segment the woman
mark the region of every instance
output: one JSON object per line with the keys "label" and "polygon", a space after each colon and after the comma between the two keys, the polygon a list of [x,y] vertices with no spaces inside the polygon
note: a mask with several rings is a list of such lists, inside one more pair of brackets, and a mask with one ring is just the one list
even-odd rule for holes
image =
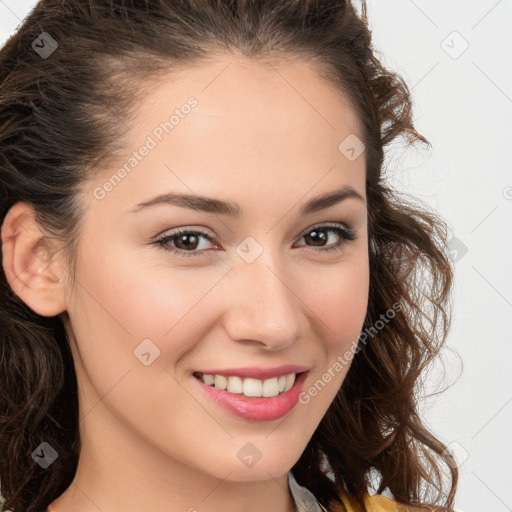
{"label": "woman", "polygon": [[[40,2],[0,52],[0,163],[2,242],[1,368],[4,376],[0,402],[0,481],[6,509],[29,512],[208,511],[432,510],[452,508],[458,476],[455,459],[418,418],[416,388],[422,373],[443,345],[449,323],[448,300],[453,277],[446,248],[446,225],[434,213],[407,202],[387,186],[381,174],[385,146],[399,136],[429,144],[413,127],[410,93],[400,77],[382,67],[373,52],[364,3],[361,15],[348,1],[332,0],[167,0],[47,0]],[[377,476],[377,495],[370,496],[370,485]],[[451,484],[444,488],[446,468]]]}

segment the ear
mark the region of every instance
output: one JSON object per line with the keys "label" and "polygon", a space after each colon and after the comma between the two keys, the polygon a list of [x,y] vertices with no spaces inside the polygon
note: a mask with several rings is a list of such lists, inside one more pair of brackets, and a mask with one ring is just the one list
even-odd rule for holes
{"label": "ear", "polygon": [[2,252],[2,265],[8,282],[15,294],[36,313],[43,316],[55,316],[66,310],[64,279],[65,271],[58,258],[54,256],[55,248],[54,241],[46,237],[35,217],[35,209],[27,202],[17,202],[7,213],[1,228]]}

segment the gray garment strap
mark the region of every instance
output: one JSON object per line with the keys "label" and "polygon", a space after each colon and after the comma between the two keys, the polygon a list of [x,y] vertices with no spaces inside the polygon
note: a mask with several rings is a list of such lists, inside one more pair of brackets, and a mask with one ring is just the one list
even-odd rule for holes
{"label": "gray garment strap", "polygon": [[298,512],[322,512],[323,508],[319,504],[312,492],[305,487],[298,484],[291,470],[288,473],[288,479],[289,487],[295,503]]}

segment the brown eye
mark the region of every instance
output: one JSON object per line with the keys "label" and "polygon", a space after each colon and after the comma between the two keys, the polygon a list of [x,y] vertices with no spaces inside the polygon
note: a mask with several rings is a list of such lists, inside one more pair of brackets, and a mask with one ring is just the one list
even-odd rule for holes
{"label": "brown eye", "polygon": [[[355,233],[351,228],[336,224],[333,225],[329,224],[327,225],[317,226],[309,230],[302,238],[310,242],[312,247],[319,247],[318,250],[322,251],[339,250],[350,241],[352,241],[356,239]],[[339,239],[339,241],[328,245],[329,237],[328,233],[335,233]]]}
{"label": "brown eye", "polygon": [[[316,226],[312,228],[302,236],[308,243],[309,247],[317,247],[319,251],[334,251],[339,250],[350,241],[355,240],[356,238],[354,231],[350,228],[341,224],[328,224],[326,225]],[[207,253],[206,248],[201,247],[201,238],[213,243],[214,239],[209,235],[201,231],[181,229],[166,235],[155,242],[153,242],[165,250],[172,252],[178,255],[189,256],[203,256]],[[338,238],[337,242],[329,244],[329,233],[335,233]]]}
{"label": "brown eye", "polygon": [[324,246],[328,239],[328,235],[326,233],[327,230],[316,229],[311,231],[310,231],[308,235],[305,236],[305,239],[309,239],[315,246]]}
{"label": "brown eye", "polygon": [[[173,233],[166,235],[155,242],[158,245],[164,249],[185,256],[192,256],[203,255],[205,249],[197,250],[199,245],[200,245],[201,239],[205,239],[211,242],[214,240],[208,235],[200,231],[186,230],[180,230]],[[170,245],[172,241],[174,245]]]}

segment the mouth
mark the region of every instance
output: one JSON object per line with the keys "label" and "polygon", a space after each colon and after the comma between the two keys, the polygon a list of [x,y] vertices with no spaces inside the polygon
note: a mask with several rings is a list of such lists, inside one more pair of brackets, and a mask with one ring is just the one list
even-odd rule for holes
{"label": "mouth", "polygon": [[290,390],[293,386],[297,378],[300,373],[289,373],[278,377],[274,377],[263,380],[255,378],[232,375],[208,374],[200,372],[194,372],[194,377],[202,381],[205,385],[210,386],[222,391],[226,390],[230,393],[243,395],[247,397],[263,397],[268,398],[278,396]]}
{"label": "mouth", "polygon": [[225,411],[245,420],[254,421],[269,421],[279,419],[291,412],[299,402],[298,400],[309,371],[309,367],[294,365],[285,365],[275,369],[245,368],[222,370],[206,370],[193,372],[193,379],[198,385],[203,394],[216,406],[218,406]]}

